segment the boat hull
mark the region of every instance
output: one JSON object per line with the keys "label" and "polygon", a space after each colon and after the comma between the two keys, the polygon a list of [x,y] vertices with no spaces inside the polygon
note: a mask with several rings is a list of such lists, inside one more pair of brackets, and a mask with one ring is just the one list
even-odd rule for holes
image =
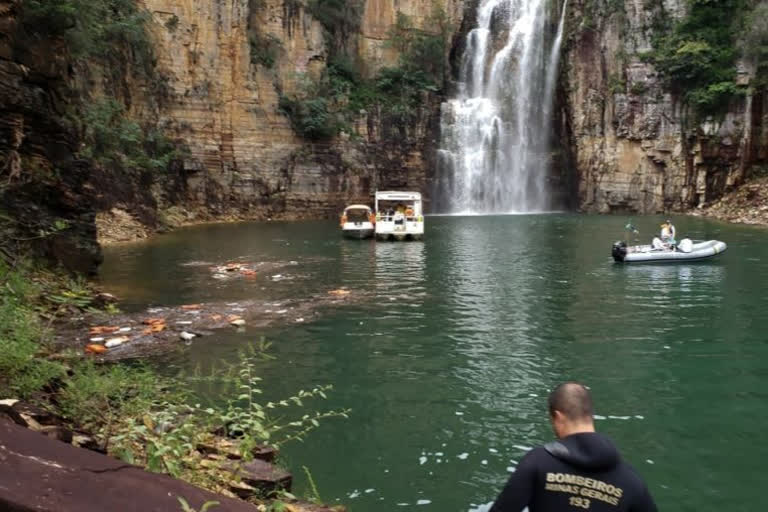
{"label": "boat hull", "polygon": [[374,233],[374,228],[352,228],[348,229],[344,228],[342,232],[343,237],[349,239],[361,240],[371,238]]}
{"label": "boat hull", "polygon": [[414,241],[423,239],[423,234],[415,233],[377,233],[376,236],[377,240],[382,241]]}
{"label": "boat hull", "polygon": [[715,240],[692,243],[690,251],[684,252],[680,250],[660,249],[654,249],[650,246],[628,246],[623,242],[617,242],[613,245],[612,252],[613,259],[618,263],[678,263],[707,260],[721,254],[727,250],[727,246],[724,242]]}

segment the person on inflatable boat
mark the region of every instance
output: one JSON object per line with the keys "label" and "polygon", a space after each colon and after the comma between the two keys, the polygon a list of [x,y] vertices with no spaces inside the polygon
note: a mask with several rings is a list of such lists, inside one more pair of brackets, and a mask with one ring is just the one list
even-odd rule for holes
{"label": "person on inflatable boat", "polygon": [[676,236],[676,229],[668,218],[664,223],[661,224],[661,228],[660,237],[655,237],[652,242],[652,247],[655,249],[675,249],[677,243],[675,238]]}
{"label": "person on inflatable boat", "polygon": [[666,222],[661,225],[661,238],[662,242],[672,245],[676,244],[676,228],[668,218]]}

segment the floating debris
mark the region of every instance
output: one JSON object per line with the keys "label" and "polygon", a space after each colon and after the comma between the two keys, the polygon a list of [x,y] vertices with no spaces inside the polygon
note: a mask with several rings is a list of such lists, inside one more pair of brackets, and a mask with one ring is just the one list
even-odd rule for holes
{"label": "floating debris", "polygon": [[107,348],[103,345],[99,344],[88,344],[85,348],[85,352],[88,353],[100,354],[106,352]]}
{"label": "floating debris", "polygon": [[180,338],[186,341],[189,341],[196,337],[197,335],[193,333],[185,332],[187,331],[183,331],[179,334]]}
{"label": "floating debris", "polygon": [[201,309],[201,304],[189,304],[185,305],[181,305],[180,307],[181,309],[186,311],[197,310]]}
{"label": "floating debris", "polygon": [[94,326],[90,328],[89,332],[91,335],[104,334],[110,334],[115,332],[121,329],[117,326]]}
{"label": "floating debris", "polygon": [[119,336],[121,337],[116,337],[108,339],[105,343],[104,346],[107,348],[112,348],[120,345],[124,343],[130,339],[129,337],[125,336]]}
{"label": "floating debris", "polygon": [[344,289],[335,289],[337,290],[332,290],[328,291],[329,296],[330,295],[337,296],[346,296],[352,293],[351,292],[351,291]]}

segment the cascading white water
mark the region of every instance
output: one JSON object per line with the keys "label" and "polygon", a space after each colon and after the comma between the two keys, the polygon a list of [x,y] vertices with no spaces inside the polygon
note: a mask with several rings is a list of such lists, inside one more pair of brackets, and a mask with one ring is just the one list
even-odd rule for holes
{"label": "cascading white water", "polygon": [[477,13],[477,26],[469,32],[461,65],[457,97],[443,104],[441,115],[441,148],[438,153],[439,176],[438,207],[448,213],[501,213],[542,211],[551,208],[546,182],[549,160],[549,138],[554,86],[557,75],[566,4],[563,4],[556,36],[553,41],[547,34],[547,0],[481,0]]}

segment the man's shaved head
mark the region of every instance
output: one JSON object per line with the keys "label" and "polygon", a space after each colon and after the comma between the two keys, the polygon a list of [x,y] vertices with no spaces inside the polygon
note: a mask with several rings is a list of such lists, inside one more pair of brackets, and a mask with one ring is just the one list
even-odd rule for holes
{"label": "man's shaved head", "polygon": [[569,421],[587,421],[591,422],[593,420],[594,408],[590,392],[585,386],[577,382],[566,382],[556,387],[549,395],[548,402],[550,416],[554,416],[554,412],[558,411],[564,415]]}

